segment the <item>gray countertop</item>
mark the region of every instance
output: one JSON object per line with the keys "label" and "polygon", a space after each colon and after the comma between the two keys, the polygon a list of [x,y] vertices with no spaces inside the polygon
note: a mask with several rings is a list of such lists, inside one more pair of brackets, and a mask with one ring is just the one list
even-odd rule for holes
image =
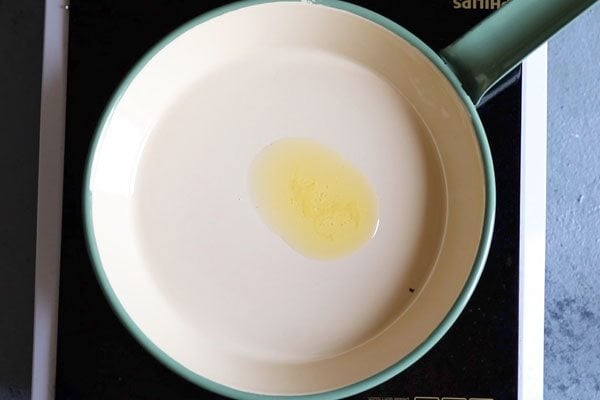
{"label": "gray countertop", "polygon": [[548,123],[547,245],[545,335],[545,400],[588,399],[600,399],[600,156],[600,4],[596,3],[591,9],[549,42]]}
{"label": "gray countertop", "polygon": [[36,211],[38,140],[40,112],[43,24],[44,17],[43,0],[25,0],[17,2],[5,2],[0,0],[0,187],[0,293],[0,399],[27,399],[30,390],[33,328],[33,307],[35,260]]}

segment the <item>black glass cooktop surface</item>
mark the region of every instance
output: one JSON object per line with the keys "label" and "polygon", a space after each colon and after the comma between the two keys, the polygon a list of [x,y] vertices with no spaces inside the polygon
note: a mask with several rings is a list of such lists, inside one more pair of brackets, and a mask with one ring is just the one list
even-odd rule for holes
{"label": "black glass cooktop surface", "polygon": [[[178,399],[221,398],[194,385],[172,372],[146,352],[128,332],[112,311],[97,282],[87,252],[83,230],[81,208],[82,181],[88,149],[101,114],[114,90],[139,58],[165,35],[193,17],[228,2],[185,0],[73,0],[70,6],[66,141],[65,146],[64,197],[56,388],[56,399]],[[521,91],[520,71],[516,70],[505,79],[505,88],[478,109],[486,128],[493,156],[497,183],[497,217],[490,254],[479,284],[467,306],[457,322],[431,351],[409,368],[384,384],[351,398],[369,400],[407,400],[470,399],[517,400],[519,204]],[[383,1],[353,1],[400,23],[436,50],[443,48],[491,12],[497,2],[445,0],[395,2]]]}

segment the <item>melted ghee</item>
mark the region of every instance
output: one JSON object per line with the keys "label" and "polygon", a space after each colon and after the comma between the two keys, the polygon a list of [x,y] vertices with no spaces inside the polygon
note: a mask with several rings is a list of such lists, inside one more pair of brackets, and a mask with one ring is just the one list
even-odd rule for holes
{"label": "melted ghee", "polygon": [[306,256],[319,259],[329,259],[342,257],[356,250],[375,235],[379,221],[377,198],[366,176],[338,154],[314,140],[302,138],[285,138],[265,147],[256,157],[250,169],[250,188],[255,207],[266,224],[295,250]]}

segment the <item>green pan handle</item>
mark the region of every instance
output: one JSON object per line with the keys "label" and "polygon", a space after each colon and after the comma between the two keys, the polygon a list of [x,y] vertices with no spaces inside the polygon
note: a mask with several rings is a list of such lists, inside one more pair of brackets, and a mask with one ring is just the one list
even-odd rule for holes
{"label": "green pan handle", "polygon": [[446,61],[462,83],[464,89],[476,105],[488,89],[518,64],[529,54],[587,8],[594,4],[597,0],[511,0],[452,44],[441,51],[440,55]]}

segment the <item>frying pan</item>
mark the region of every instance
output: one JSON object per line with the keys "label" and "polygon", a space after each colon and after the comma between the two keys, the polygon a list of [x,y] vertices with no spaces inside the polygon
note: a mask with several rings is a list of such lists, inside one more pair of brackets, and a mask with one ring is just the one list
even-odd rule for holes
{"label": "frying pan", "polygon": [[[233,398],[250,399],[277,397],[328,399],[349,396],[381,383],[413,364],[441,338],[463,310],[484,267],[493,230],[495,193],[492,159],[476,106],[485,92],[524,57],[591,4],[590,0],[513,0],[438,55],[416,37],[387,18],[348,2],[329,1],[247,1],[234,3],[194,19],[168,36],[144,57],[122,83],[104,113],[91,148],[84,186],[84,217],[89,250],[98,279],[117,315],[147,350],[180,375],[205,388]],[[279,141],[291,138],[314,141],[339,155],[368,181],[377,199],[378,227],[368,241],[342,257],[321,260],[298,252],[262,218],[252,194],[251,168],[258,154]]]}

